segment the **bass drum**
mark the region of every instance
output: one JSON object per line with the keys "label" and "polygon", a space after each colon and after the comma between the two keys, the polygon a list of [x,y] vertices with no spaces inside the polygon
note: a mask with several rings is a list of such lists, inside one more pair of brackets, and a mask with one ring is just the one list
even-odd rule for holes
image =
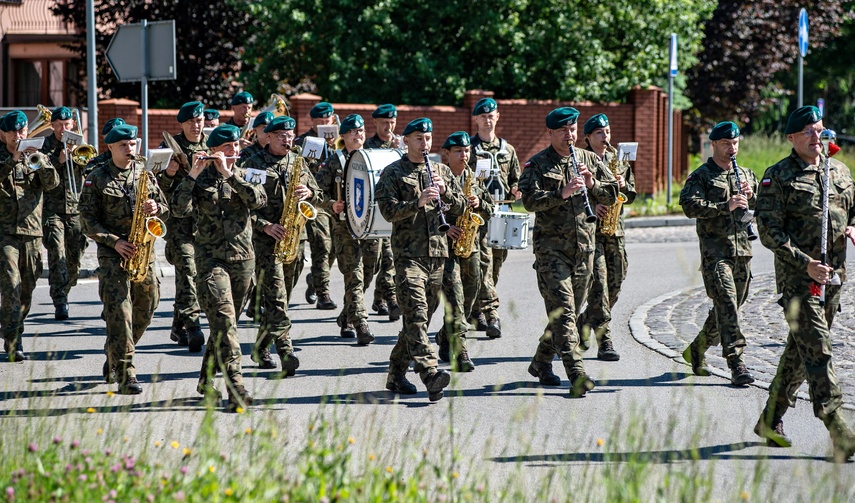
{"label": "bass drum", "polygon": [[345,187],[346,221],[352,236],[356,239],[375,239],[391,237],[392,224],[385,220],[379,211],[375,198],[375,186],[384,168],[396,161],[401,159],[402,155],[399,150],[387,149],[360,149],[352,153],[345,167]]}

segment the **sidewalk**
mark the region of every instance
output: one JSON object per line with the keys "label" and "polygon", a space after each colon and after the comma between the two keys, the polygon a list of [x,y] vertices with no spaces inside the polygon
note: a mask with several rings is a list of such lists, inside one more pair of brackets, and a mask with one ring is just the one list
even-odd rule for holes
{"label": "sidewalk", "polygon": [[[81,259],[81,267],[79,275],[80,279],[95,277],[98,266],[97,251],[97,245],[93,240],[88,240],[88,246]],[[174,277],[174,267],[167,263],[165,259],[165,242],[162,238],[155,240],[156,268],[159,277]],[[49,276],[49,270],[47,250],[43,248],[42,250],[43,270],[41,278],[47,279]]]}

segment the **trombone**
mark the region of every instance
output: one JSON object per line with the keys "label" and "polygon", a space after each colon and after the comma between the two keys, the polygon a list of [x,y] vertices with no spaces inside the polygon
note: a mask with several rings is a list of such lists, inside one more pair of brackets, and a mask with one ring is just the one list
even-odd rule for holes
{"label": "trombone", "polygon": [[75,166],[85,167],[91,159],[97,155],[97,151],[94,146],[87,144],[83,141],[82,126],[78,109],[74,107],[73,112],[76,132],[66,131],[63,135],[62,141],[66,159],[65,163],[66,167],[66,174],[68,182],[68,188],[71,193],[74,200],[77,201],[79,197],[79,191],[77,185],[77,179],[75,175]]}

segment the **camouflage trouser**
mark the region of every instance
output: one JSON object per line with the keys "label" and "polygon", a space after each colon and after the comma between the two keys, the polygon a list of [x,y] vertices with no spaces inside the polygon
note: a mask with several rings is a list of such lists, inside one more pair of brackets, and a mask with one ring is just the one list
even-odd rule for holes
{"label": "camouflage trouser", "polygon": [[13,235],[0,235],[0,329],[7,345],[14,349],[17,342],[24,332],[24,322],[30,310],[32,301],[32,294],[38,279],[41,275],[43,268],[41,252],[42,242],[41,237],[37,237]]}
{"label": "camouflage trouser", "polygon": [[612,340],[610,329],[611,311],[618,299],[622,284],[626,277],[628,264],[623,236],[605,236],[599,233],[596,237],[596,248],[592,278],[592,282],[588,295],[587,309],[579,315],[578,326],[582,339],[587,338],[591,328],[594,331],[598,345]]}
{"label": "camouflage trouser", "polygon": [[223,373],[227,387],[242,385],[241,362],[241,350],[237,327],[242,305],[249,290],[255,266],[254,260],[227,262],[211,258],[197,257],[197,266],[199,273],[196,280],[200,303],[206,315],[209,325],[210,333],[202,363],[199,383],[202,388],[211,383],[217,370]]}
{"label": "camouflage trouser", "polygon": [[578,252],[571,256],[559,251],[544,251],[536,254],[534,266],[537,276],[538,286],[544,301],[549,322],[540,340],[534,357],[535,361],[551,364],[556,353],[561,358],[568,376],[585,373],[576,322],[576,316],[585,300],[586,294],[591,281],[594,253]]}
{"label": "camouflage trouser", "polygon": [[197,298],[196,283],[197,269],[195,259],[195,248],[192,236],[174,236],[166,238],[165,255],[166,261],[175,267],[175,285],[174,318],[178,319],[184,327],[188,329],[195,328],[200,326],[201,307]]}
{"label": "camouflage trouser", "polygon": [[375,240],[354,240],[350,235],[343,232],[336,232],[334,241],[335,251],[339,268],[344,276],[345,290],[344,297],[343,316],[347,323],[351,323],[354,327],[366,322],[368,317],[364,303],[364,274],[365,264],[378,262],[376,253],[380,250],[373,242]]}
{"label": "camouflage trouser", "polygon": [[[363,261],[363,296],[370,286],[375,276],[381,267],[380,263],[381,241],[377,239],[362,240],[362,247],[364,252]],[[369,260],[368,257],[373,257],[373,260]],[[376,293],[377,288],[374,289]]]}
{"label": "camouflage trouser", "polygon": [[464,289],[461,277],[461,260],[450,252],[450,257],[445,261],[442,279],[442,294],[445,299],[444,306],[444,323],[441,331],[446,335],[454,353],[466,348],[465,340],[466,334],[464,327],[465,318],[464,313]]}
{"label": "camouflage trouser", "polygon": [[394,278],[395,271],[393,254],[389,238],[378,239],[379,253],[379,260],[375,270],[377,278],[374,291],[374,303],[379,303],[384,300],[390,303],[397,303]]}
{"label": "camouflage trouser", "polygon": [[330,269],[335,256],[333,252],[333,237],[331,231],[331,218],[328,213],[319,210],[316,220],[307,222],[306,228],[311,254],[312,261],[311,270],[313,286],[318,296],[329,294]]}
{"label": "camouflage trouser", "polygon": [[778,365],[776,374],[770,386],[766,410],[775,418],[781,418],[789,407],[795,407],[796,394],[802,383],[807,380],[809,387],[809,393],[815,416],[823,420],[843,405],[842,391],[832,361],[832,346],[830,338],[830,328],[840,302],[841,286],[826,286],[826,303],[824,307],[819,306],[819,297],[810,295],[808,284],[801,288],[786,287],[781,300],[790,329],[785,348]]}
{"label": "camouflage trouser", "polygon": [[106,320],[106,338],[105,349],[108,365],[116,368],[120,381],[136,376],[133,360],[136,345],[150,324],[160,298],[160,283],[155,273],[154,262],[150,262],[145,280],[139,283],[131,282],[122,266],[124,261],[118,257],[99,257],[99,295],[103,305],[103,313]]}
{"label": "camouflage trouser", "polygon": [[414,371],[418,373],[423,382],[429,375],[430,369],[436,368],[438,363],[437,356],[427,334],[430,316],[437,308],[442,281],[445,258],[437,257],[409,258],[397,257],[395,261],[397,298],[399,299],[403,320],[403,327],[390,355],[389,375],[403,375],[407,371],[410,361],[414,361]]}
{"label": "camouflage trouser", "polygon": [[305,246],[306,240],[304,239],[300,241],[298,248],[298,254],[295,260],[290,264],[283,264],[283,269],[284,281],[286,289],[286,295],[288,303],[292,298],[293,289],[298,282],[304,268],[305,254]]}
{"label": "camouflage trouser", "polygon": [[479,290],[477,300],[473,307],[472,318],[477,317],[479,313],[483,313],[488,320],[499,317],[497,311],[499,302],[496,288],[493,280],[494,274],[494,254],[503,250],[494,249],[489,246],[487,236],[486,229],[481,231],[479,246],[482,284]]}
{"label": "camouflage trouser", "polygon": [[76,214],[58,214],[44,212],[43,241],[48,256],[50,295],[55,306],[68,303],[67,297],[71,288],[77,284],[82,257],[87,245],[86,237],[82,231],[80,216]]}
{"label": "camouflage trouser", "polygon": [[482,279],[481,256],[479,248],[477,247],[468,258],[458,258],[460,274],[460,280],[462,284],[463,299],[462,308],[464,321],[472,318],[478,296],[484,285]]}
{"label": "camouflage trouser", "polygon": [[710,259],[706,258],[702,259],[702,274],[707,294],[713,303],[702,329],[692,344],[704,352],[710,347],[721,344],[723,357],[727,359],[728,364],[731,370],[743,361],[743,352],[746,341],[740,326],[738,311],[746,299],[751,279],[750,264],[751,257],[731,257],[733,258]]}
{"label": "camouflage trouser", "polygon": [[[284,264],[277,262],[274,256],[272,247],[255,241],[255,270],[257,277],[256,290],[261,299],[261,304],[264,310],[256,340],[256,351],[268,348],[271,342],[275,343],[277,353],[293,352],[293,348],[290,336],[291,321],[288,315],[288,289],[286,283],[285,269],[293,270],[294,264]],[[294,281],[289,276],[288,281]]]}

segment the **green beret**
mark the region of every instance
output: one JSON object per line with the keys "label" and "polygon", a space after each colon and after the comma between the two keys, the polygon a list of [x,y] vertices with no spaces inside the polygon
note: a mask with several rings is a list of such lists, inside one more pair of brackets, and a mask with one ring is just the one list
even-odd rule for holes
{"label": "green beret", "polygon": [[428,118],[417,118],[412,121],[406,125],[402,134],[405,136],[411,133],[416,132],[432,132],[432,121]]}
{"label": "green beret", "polygon": [[220,115],[219,111],[215,109],[204,109],[203,112],[204,118],[209,121],[211,120],[218,119]]}
{"label": "green beret", "polygon": [[229,105],[251,104],[254,100],[253,96],[249,93],[245,91],[241,91],[234,95]]}
{"label": "green beret", "polygon": [[101,132],[102,136],[108,134],[113,128],[117,126],[126,124],[123,118],[114,118],[107,121],[104,126]]}
{"label": "green beret", "polygon": [[327,118],[332,116],[334,112],[334,108],[330,103],[326,102],[320,102],[311,108],[310,113],[310,118]]}
{"label": "green beret", "polygon": [[709,136],[710,141],[714,141],[724,139],[735,139],[739,137],[740,133],[739,127],[735,123],[727,121],[718,123],[714,126]]}
{"label": "green beret", "polygon": [[546,117],[546,127],[553,130],[558,129],[568,124],[576,124],[579,115],[579,111],[571,107],[563,107],[552,110]]}
{"label": "green beret", "polygon": [[253,120],[252,127],[254,128],[263,125],[267,125],[273,120],[274,116],[272,112],[262,112]]}
{"label": "green beret", "polygon": [[210,134],[205,144],[210,148],[217,147],[225,143],[236,142],[241,138],[240,128],[237,127],[230,124],[223,124],[216,127]]}
{"label": "green beret", "polygon": [[379,106],[372,114],[372,118],[397,118],[397,111],[396,107],[392,104],[384,104]]}
{"label": "green beret", "polygon": [[348,132],[353,129],[364,127],[364,121],[361,115],[357,114],[349,114],[341,123],[339,133],[340,135]]}
{"label": "green beret", "polygon": [[203,114],[204,105],[198,101],[193,101],[183,104],[179,110],[177,117],[177,121],[181,123],[185,122],[191,119],[199,117]]}
{"label": "green beret", "polygon": [[5,131],[3,132],[19,131],[28,126],[28,120],[25,114],[19,110],[14,110],[4,115],[0,124],[0,130]]}
{"label": "green beret", "polygon": [[596,114],[588,119],[584,124],[583,133],[585,135],[591,134],[593,132],[597,129],[602,128],[609,126],[609,122],[607,116],[601,113],[600,114]]}
{"label": "green beret", "polygon": [[442,146],[443,149],[449,149],[456,146],[463,147],[470,147],[470,137],[468,133],[464,131],[459,131],[451,134],[445,141]]}
{"label": "green beret", "polygon": [[813,106],[804,106],[791,113],[788,119],[785,131],[785,134],[793,134],[801,131],[808,125],[813,124],[822,120],[822,114],[818,108]]}
{"label": "green beret", "polygon": [[279,116],[273,118],[267,126],[265,127],[264,132],[267,133],[273,132],[281,130],[293,130],[296,126],[296,121],[292,117],[286,116]]}
{"label": "green beret", "polygon": [[476,103],[471,116],[475,116],[491,112],[497,110],[497,103],[494,99],[490,98],[482,98]]}
{"label": "green beret", "polygon": [[137,137],[138,128],[135,126],[124,124],[119,125],[115,125],[106,136],[104,140],[104,144],[111,144],[125,140],[131,140]]}
{"label": "green beret", "polygon": [[72,112],[69,108],[64,106],[61,106],[54,109],[51,114],[51,122],[59,120],[67,120],[72,119]]}

